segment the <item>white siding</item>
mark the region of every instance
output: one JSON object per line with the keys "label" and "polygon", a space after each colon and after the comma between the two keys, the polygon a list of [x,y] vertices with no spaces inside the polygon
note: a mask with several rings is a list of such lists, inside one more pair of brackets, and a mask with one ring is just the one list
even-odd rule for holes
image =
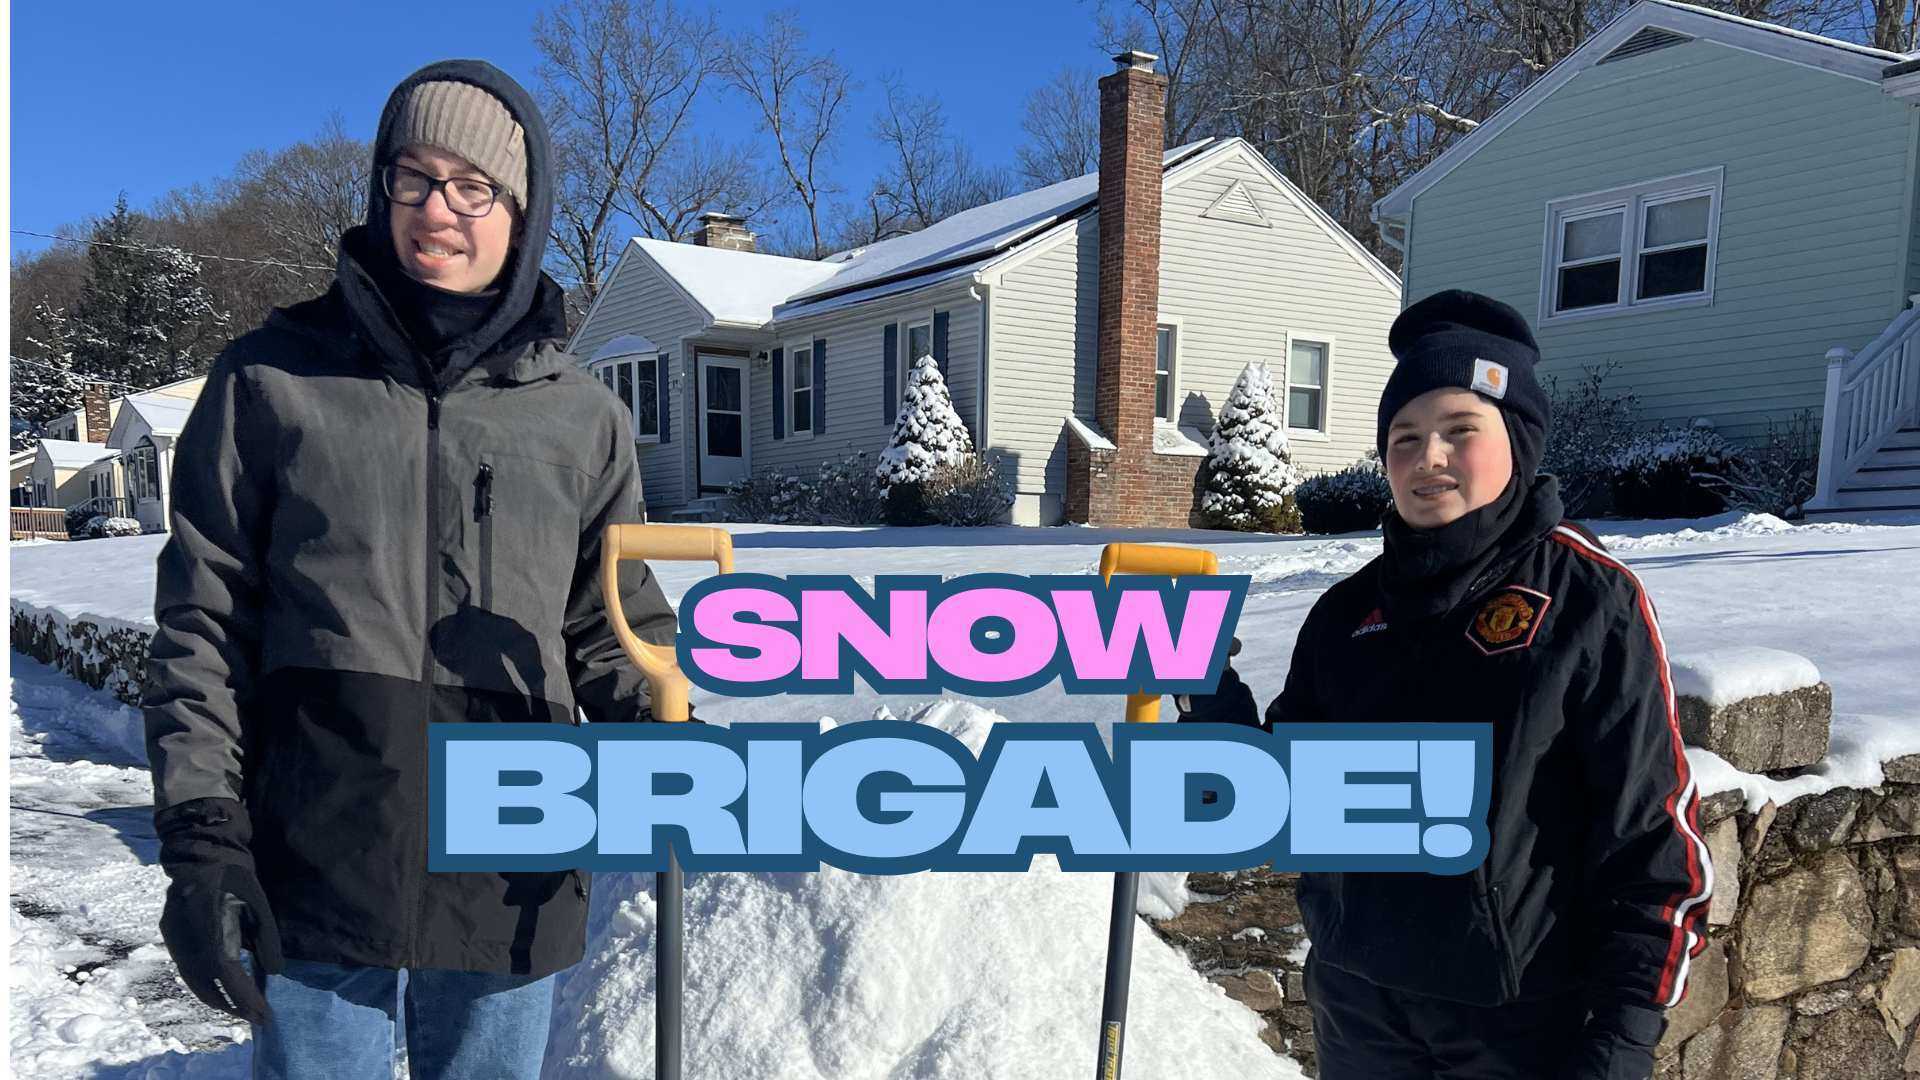
{"label": "white siding", "polygon": [[[756,358],[750,369],[752,464],[755,473],[776,469],[810,474],[823,466],[865,451],[876,458],[893,433],[891,411],[884,408],[883,329],[889,323],[930,320],[936,310],[948,312],[948,384],[956,410],[977,436],[977,376],[980,354],[980,304],[969,296],[966,278],[959,285],[948,284],[896,297],[869,301],[842,310],[780,322],[760,349],[787,349],[785,387],[791,391],[791,349],[823,339],[826,347],[826,432],[795,436],[789,427],[784,438],[774,439],[772,370],[770,362]],[[898,349],[907,348],[903,325]]]}
{"label": "white siding", "polygon": [[666,385],[671,441],[663,444],[641,443],[637,448],[642,474],[643,495],[652,517],[688,501],[689,448],[694,445],[695,430],[688,409],[687,359],[682,355],[681,338],[697,333],[705,320],[638,250],[630,245],[587,321],[577,331],[573,344],[575,354],[583,363],[601,345],[619,334],[642,334],[669,355]]}
{"label": "white siding", "polygon": [[[1292,457],[1302,472],[1333,471],[1350,464],[1375,445],[1377,402],[1393,363],[1386,335],[1400,308],[1399,293],[1281,192],[1261,167],[1239,155],[1231,155],[1199,174],[1183,180],[1165,194],[1162,217],[1161,314],[1178,320],[1177,414],[1182,424],[1208,433],[1235,380],[1249,363],[1266,362],[1284,408],[1289,339],[1329,342],[1327,437],[1292,436]],[[1269,227],[1200,216],[1237,180],[1265,212]]]}
{"label": "white siding", "polygon": [[[1294,461],[1306,472],[1335,470],[1351,462],[1374,445],[1375,409],[1392,361],[1385,338],[1399,307],[1399,292],[1278,189],[1261,167],[1234,152],[1172,186],[1163,200],[1160,313],[1178,322],[1177,415],[1182,425],[1207,433],[1234,382],[1249,362],[1268,362],[1283,400],[1289,335],[1331,343],[1328,438],[1295,437]],[[992,447],[1014,464],[1022,495],[1064,494],[1067,415],[1093,420],[1097,355],[1098,283],[1098,214],[1090,214],[1036,255],[1005,269],[993,294],[988,375]],[[1267,226],[1200,216],[1238,180],[1269,218]]]}

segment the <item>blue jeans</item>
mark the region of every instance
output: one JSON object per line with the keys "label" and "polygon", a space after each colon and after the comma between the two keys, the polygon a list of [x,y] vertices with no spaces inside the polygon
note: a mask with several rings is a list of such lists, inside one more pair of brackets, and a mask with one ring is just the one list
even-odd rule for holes
{"label": "blue jeans", "polygon": [[265,975],[263,990],[274,1017],[268,1025],[254,1027],[253,1076],[258,1080],[304,1080],[311,1077],[390,1080],[394,1065],[396,1021],[404,997],[405,1038],[410,1074],[416,1080],[474,1077],[538,1077],[545,1054],[555,979],[427,969],[404,972],[386,968],[346,966],[290,959],[281,973]]}

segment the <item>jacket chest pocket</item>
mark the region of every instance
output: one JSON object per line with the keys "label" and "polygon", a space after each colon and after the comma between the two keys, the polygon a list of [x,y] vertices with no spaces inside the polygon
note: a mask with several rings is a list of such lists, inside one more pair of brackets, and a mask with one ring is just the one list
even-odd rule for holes
{"label": "jacket chest pocket", "polygon": [[560,629],[578,561],[583,475],[576,469],[502,451],[483,451],[467,489],[467,513],[477,574],[475,605],[486,611],[513,620],[537,634]]}

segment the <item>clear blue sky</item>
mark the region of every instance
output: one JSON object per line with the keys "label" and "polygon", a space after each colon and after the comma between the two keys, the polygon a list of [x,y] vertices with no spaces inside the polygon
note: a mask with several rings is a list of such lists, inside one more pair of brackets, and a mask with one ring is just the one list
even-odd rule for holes
{"label": "clear blue sky", "polygon": [[[122,189],[138,208],[173,188],[222,176],[250,149],[278,147],[313,134],[336,109],[354,136],[370,138],[385,96],[399,79],[425,62],[448,57],[484,57],[534,89],[537,59],[528,35],[540,3],[475,0],[460,4],[407,4],[336,0],[314,5],[208,2],[169,4],[53,0],[15,5],[11,18],[11,227],[41,232],[107,212]],[[835,175],[846,188],[863,187],[880,162],[866,134],[886,72],[899,72],[912,89],[941,97],[952,125],[987,162],[1011,162],[1026,94],[1067,64],[1104,71],[1094,4],[1080,0],[989,0],[936,4],[910,0],[819,0],[796,8],[816,47],[830,49],[861,83]],[[722,0],[713,6],[725,31],[757,27],[765,11],[795,5],[764,0]],[[752,119],[737,101],[715,100],[710,122],[743,135],[753,134]],[[10,236],[13,254],[38,250],[46,241]]]}

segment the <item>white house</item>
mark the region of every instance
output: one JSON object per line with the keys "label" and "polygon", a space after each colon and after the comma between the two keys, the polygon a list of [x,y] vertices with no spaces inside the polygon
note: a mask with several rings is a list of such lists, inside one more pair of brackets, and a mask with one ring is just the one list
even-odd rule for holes
{"label": "white house", "polygon": [[195,400],[174,394],[150,391],[124,396],[105,445],[120,454],[125,493],[132,501],[133,514],[147,531],[162,531],[168,526],[168,485],[172,467],[174,439],[180,434]]}
{"label": "white house", "polygon": [[1196,473],[1216,411],[1245,365],[1264,361],[1284,386],[1295,459],[1308,470],[1337,470],[1373,446],[1374,406],[1392,362],[1385,339],[1400,302],[1400,282],[1243,140],[1218,138],[1164,151],[1162,113],[1166,81],[1147,54],[1127,53],[1102,83],[1102,170],[965,211],[915,233],[813,262],[757,253],[736,219],[710,213],[695,244],[631,240],[570,345],[633,410],[647,504],[654,515],[706,508],[737,478],[773,468],[808,471],[863,451],[878,452],[891,433],[907,368],[918,355],[934,355],[974,439],[1016,482],[1016,523],[1188,524]]}

